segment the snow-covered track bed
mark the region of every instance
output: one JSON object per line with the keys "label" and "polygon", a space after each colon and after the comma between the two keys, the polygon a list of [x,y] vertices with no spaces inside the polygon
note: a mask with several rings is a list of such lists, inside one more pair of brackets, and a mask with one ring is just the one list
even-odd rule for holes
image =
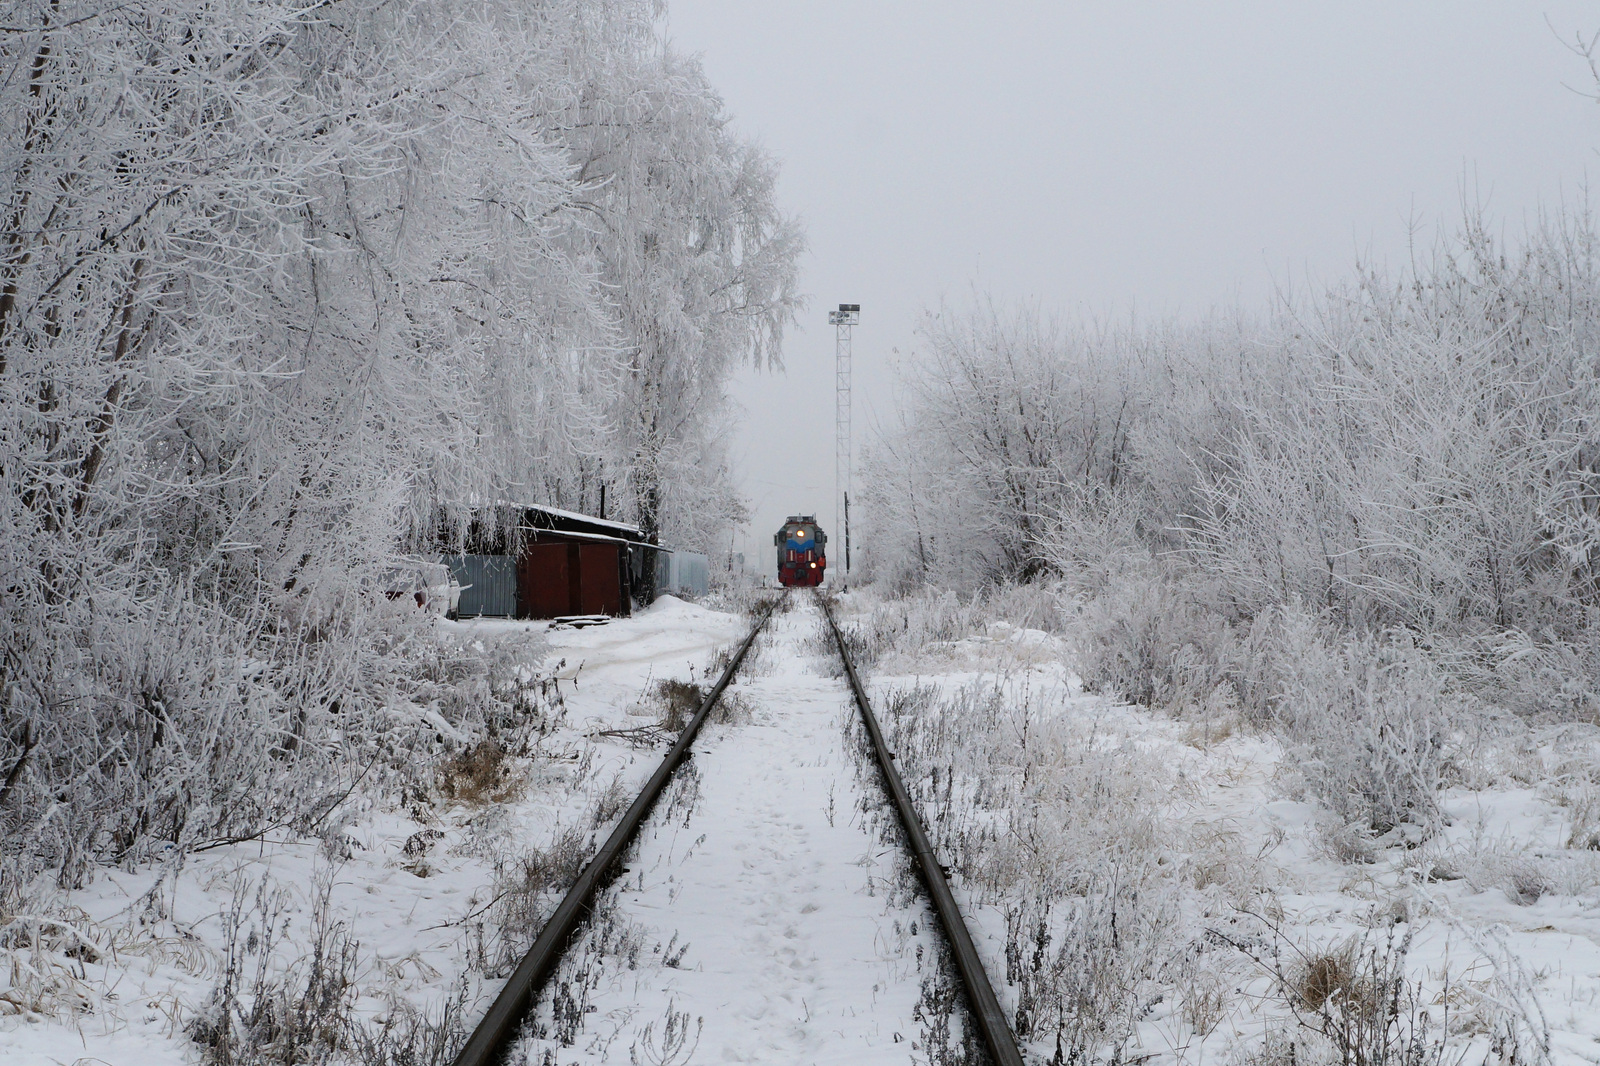
{"label": "snow-covered track bed", "polygon": [[770,608],[760,614],[717,681],[641,791],[567,893],[456,1058],[456,1066],[490,1066],[503,1060],[508,1043],[514,1038],[531,1001],[559,964],[562,954],[584,917],[590,912],[596,893],[615,875],[620,860],[691,747],[708,714],[717,703],[772,613]]}
{"label": "snow-covered track bed", "polygon": [[826,599],[818,597],[837,649],[879,769],[920,878],[940,922],[952,962],[964,992],[972,1023],[976,1026],[995,1066],[1022,1066],[1023,1061],[1017,1042],[993,988],[941,864],[898,770],[841,633]]}
{"label": "snow-covered track bed", "polygon": [[848,650],[822,597],[791,591],[757,621],[662,763],[561,903],[457,1058],[457,1066],[504,1062],[542,1066],[619,1061],[680,1064],[695,1061],[795,1062],[992,1061],[998,1066],[1020,1066],[1023,1061],[959,910],[874,719]]}

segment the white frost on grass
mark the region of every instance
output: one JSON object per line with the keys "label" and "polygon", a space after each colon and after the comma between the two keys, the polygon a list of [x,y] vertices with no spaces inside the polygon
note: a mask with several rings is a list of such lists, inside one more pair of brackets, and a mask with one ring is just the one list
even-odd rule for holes
{"label": "white frost on grass", "polygon": [[870,687],[931,830],[952,868],[998,990],[1038,1061],[1234,1062],[1274,1066],[1295,1059],[1348,1061],[1363,1002],[1385,989],[1392,1002],[1358,1061],[1543,1062],[1569,1063],[1600,1062],[1600,853],[1594,852],[1594,769],[1600,766],[1600,733],[1588,726],[1566,726],[1548,736],[1520,734],[1503,723],[1452,743],[1447,785],[1437,795],[1443,825],[1430,837],[1404,825],[1383,836],[1339,824],[1306,791],[1293,746],[1224,705],[1190,707],[1183,718],[1083,693],[1069,643],[939,601],[878,602],[860,594],[844,607],[866,657],[878,661]]}
{"label": "white frost on grass", "polygon": [[[318,896],[327,894],[323,933],[335,932],[356,945],[347,994],[371,1034],[420,1013],[436,1022],[449,1001],[464,997],[463,1013],[474,1022],[500,984],[496,963],[527,946],[497,943],[493,888],[511,878],[521,860],[575,829],[592,852],[595,800],[615,782],[631,796],[660,755],[594,733],[638,724],[648,689],[664,678],[701,681],[712,654],[743,634],[745,620],[665,596],[649,609],[604,627],[551,632],[545,674],[565,659],[558,688],[567,708],[563,726],[541,741],[531,758],[513,760],[506,802],[421,800],[379,809],[354,794],[323,839],[294,837],[285,830],[152,866],[102,870],[86,890],[54,893],[34,915],[16,915],[0,937],[0,1061],[11,1064],[93,1061],[151,1064],[196,1062],[201,1050],[186,1033],[204,1013],[227,968],[227,916],[238,907],[237,955],[244,995],[260,964],[269,978],[304,971],[313,953]],[[469,647],[480,638],[542,630],[545,624],[484,620],[446,625]],[[269,920],[273,926],[272,950],[262,958]]]}

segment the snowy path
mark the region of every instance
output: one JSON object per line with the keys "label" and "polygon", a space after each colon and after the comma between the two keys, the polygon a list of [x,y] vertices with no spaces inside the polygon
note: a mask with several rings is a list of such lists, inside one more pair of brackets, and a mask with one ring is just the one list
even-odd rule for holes
{"label": "snowy path", "polygon": [[[862,798],[840,726],[848,698],[845,683],[821,675],[818,662],[800,643],[815,632],[820,616],[808,598],[772,620],[772,637],[752,677],[733,688],[754,713],[742,724],[717,724],[703,734],[691,763],[641,834],[634,859],[611,893],[616,925],[630,928],[643,947],[637,970],[615,953],[604,957],[583,1033],[566,1049],[547,1039],[525,1047],[527,1062],[629,1062],[631,1045],[638,1044],[638,1061],[687,1061],[700,1018],[704,1022],[693,1062],[876,1063],[909,1061],[919,1029],[912,1017],[920,989],[919,957],[931,968],[937,956],[923,904],[887,890],[901,862],[892,849],[877,844],[858,807]],[[669,1007],[689,1016],[689,1039],[675,1059],[659,1053]],[[882,806],[869,776],[868,810]],[[574,949],[559,981],[572,982]],[[548,993],[540,1015],[550,1014]]]}

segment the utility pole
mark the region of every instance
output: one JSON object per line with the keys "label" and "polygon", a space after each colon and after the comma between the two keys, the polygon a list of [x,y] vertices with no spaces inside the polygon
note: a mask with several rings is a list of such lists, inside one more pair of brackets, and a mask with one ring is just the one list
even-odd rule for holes
{"label": "utility pole", "polygon": [[851,427],[852,327],[859,323],[860,304],[841,304],[836,311],[829,311],[829,323],[836,326],[836,530],[842,526],[844,538],[844,566],[842,586],[847,590],[850,568],[849,495],[851,484],[851,459],[852,437]]}

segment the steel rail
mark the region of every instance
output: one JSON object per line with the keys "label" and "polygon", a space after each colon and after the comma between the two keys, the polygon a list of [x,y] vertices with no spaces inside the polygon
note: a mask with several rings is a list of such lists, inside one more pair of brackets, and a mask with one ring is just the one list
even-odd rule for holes
{"label": "steel rail", "polygon": [[999,1004],[953,893],[902,779],[893,764],[894,754],[890,751],[827,601],[820,593],[817,598],[832,631],[879,768],[892,799],[925,888],[941,924],[974,1018],[995,1066],[1023,1066],[1024,1061],[1003,1010]]}
{"label": "steel rail", "polygon": [[682,762],[708,713],[712,709],[772,613],[770,605],[757,619],[717,682],[605,842],[588,863],[454,1060],[454,1066],[490,1066],[498,1062],[539,990],[554,971],[573,933],[590,909],[594,896],[608,879],[678,765]]}

